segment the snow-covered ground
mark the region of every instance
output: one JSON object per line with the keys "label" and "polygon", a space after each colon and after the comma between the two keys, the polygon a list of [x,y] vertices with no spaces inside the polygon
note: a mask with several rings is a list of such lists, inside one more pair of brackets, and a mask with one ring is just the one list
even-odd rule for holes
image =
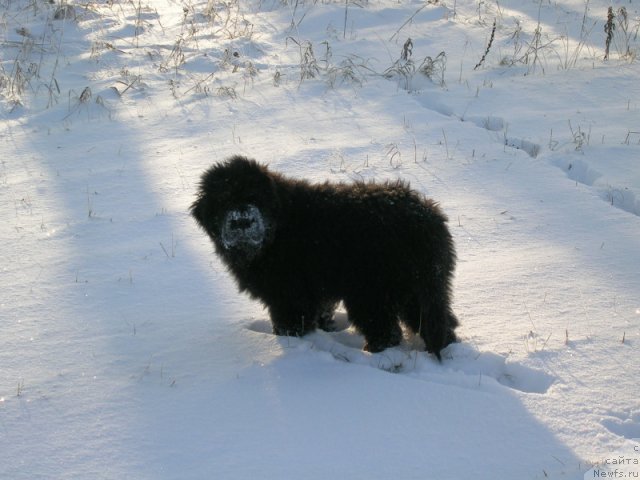
{"label": "snow-covered ground", "polygon": [[[0,434],[0,479],[327,479],[597,478],[598,473],[640,475],[640,373],[640,62],[640,5],[637,1],[563,0],[555,2],[370,0],[366,2],[144,0],[53,4],[37,0],[2,0],[0,14]],[[201,172],[211,164],[235,153],[251,156],[288,175],[322,181],[406,179],[418,191],[438,200],[449,217],[459,257],[454,290],[461,342],[448,348],[442,363],[407,344],[375,355],[361,352],[363,341],[338,314],[345,329],[335,333],[316,332],[302,339],[272,336],[266,311],[239,293],[188,212]],[[605,61],[607,9],[616,14],[608,57]]]}

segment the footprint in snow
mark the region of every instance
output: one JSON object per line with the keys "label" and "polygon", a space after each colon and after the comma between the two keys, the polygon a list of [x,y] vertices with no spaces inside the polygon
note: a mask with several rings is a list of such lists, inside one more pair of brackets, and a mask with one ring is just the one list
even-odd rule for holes
{"label": "footprint in snow", "polygon": [[[492,132],[502,132],[506,130],[507,126],[506,122],[500,117],[490,116],[486,117],[482,116],[469,116],[464,118],[464,121],[468,121],[479,127]],[[512,137],[507,137],[506,133],[502,138],[504,145],[526,152],[530,157],[535,158],[538,156],[541,150],[541,146],[534,142],[524,139]]]}
{"label": "footprint in snow", "polygon": [[602,425],[614,434],[629,439],[640,439],[640,410],[631,410],[624,412],[609,412],[609,415],[601,420]]}
{"label": "footprint in snow", "polygon": [[[505,146],[524,151],[532,158],[536,158],[541,151],[541,146],[534,142],[524,139],[513,137],[506,137],[507,124],[501,117],[491,116],[467,116],[459,119],[462,121],[467,121],[472,123],[479,127],[491,132],[505,132],[505,135],[499,137]],[[428,97],[420,97],[420,103],[426,108],[447,117],[452,117],[456,115],[452,108],[436,99]]]}
{"label": "footprint in snow", "polygon": [[[369,366],[390,372],[403,374],[418,379],[456,385],[467,388],[501,388],[505,387],[522,392],[543,394],[547,392],[555,380],[553,376],[543,371],[510,361],[507,357],[490,352],[481,352],[465,342],[450,345],[443,352],[443,362],[439,363],[433,356],[424,352],[419,338],[407,338],[400,346],[373,354],[362,351],[365,339],[349,325],[346,314],[337,312],[335,319],[336,331],[332,332],[317,331],[307,335],[302,339],[296,340],[315,350],[329,353],[334,359],[354,364]],[[248,329],[258,333],[272,335],[271,323],[267,320],[258,320],[248,324]]]}
{"label": "footprint in snow", "polygon": [[463,121],[469,121],[473,123],[477,126],[485,129],[489,131],[499,132],[505,130],[505,121],[501,117],[491,116],[466,116]]}

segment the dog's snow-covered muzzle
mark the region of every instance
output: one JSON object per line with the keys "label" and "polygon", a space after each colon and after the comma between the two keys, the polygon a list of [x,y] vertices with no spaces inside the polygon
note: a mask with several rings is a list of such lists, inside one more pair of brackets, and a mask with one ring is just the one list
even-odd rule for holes
{"label": "dog's snow-covered muzzle", "polygon": [[234,248],[250,247],[259,248],[263,244],[266,234],[266,230],[265,221],[261,212],[256,206],[249,204],[241,208],[228,211],[225,216],[221,231],[221,239],[223,247],[228,250]]}

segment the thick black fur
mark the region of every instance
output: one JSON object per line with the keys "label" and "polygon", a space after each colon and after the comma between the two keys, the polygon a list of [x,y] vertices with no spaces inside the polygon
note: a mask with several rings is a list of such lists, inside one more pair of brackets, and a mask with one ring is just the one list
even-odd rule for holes
{"label": "thick black fur", "polygon": [[318,327],[328,330],[332,327],[333,310],[339,301],[343,301],[350,321],[366,338],[365,350],[375,352],[397,345],[402,337],[399,320],[424,339],[428,351],[440,358],[440,350],[456,340],[454,331],[459,323],[451,309],[451,281],[455,265],[454,245],[446,224],[447,219],[437,204],[412,190],[404,182],[337,184],[311,184],[305,181],[287,178],[245,157],[236,156],[213,166],[203,174],[197,199],[191,207],[191,213],[215,244],[216,250],[235,278],[240,289],[261,301],[269,310],[275,334],[302,336]]}

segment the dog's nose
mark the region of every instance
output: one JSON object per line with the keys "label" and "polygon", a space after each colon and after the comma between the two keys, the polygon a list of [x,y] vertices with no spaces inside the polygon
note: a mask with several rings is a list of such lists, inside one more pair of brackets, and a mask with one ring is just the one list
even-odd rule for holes
{"label": "dog's nose", "polygon": [[245,217],[241,217],[236,219],[232,219],[230,222],[230,228],[236,230],[245,230],[251,227],[255,222],[252,218]]}

